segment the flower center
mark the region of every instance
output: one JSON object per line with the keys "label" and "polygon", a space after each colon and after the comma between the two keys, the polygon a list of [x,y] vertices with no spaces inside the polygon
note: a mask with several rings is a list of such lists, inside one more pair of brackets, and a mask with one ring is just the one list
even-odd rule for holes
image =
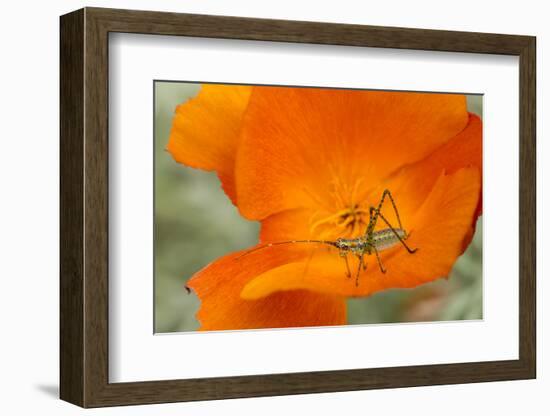
{"label": "flower center", "polygon": [[325,238],[350,237],[356,237],[364,232],[369,219],[369,213],[368,206],[365,201],[359,202],[360,199],[358,195],[362,181],[361,179],[357,179],[350,184],[342,181],[336,176],[330,183],[330,191],[331,201],[330,206],[336,208],[333,210],[324,209],[316,212],[312,217],[310,221],[310,234]]}
{"label": "flower center", "polygon": [[368,212],[358,204],[354,204],[353,206],[340,210],[334,214],[322,218],[312,223],[310,227],[311,234],[316,234],[320,232],[323,236],[329,234],[341,237],[344,236],[354,236],[361,233],[364,227],[368,222]]}

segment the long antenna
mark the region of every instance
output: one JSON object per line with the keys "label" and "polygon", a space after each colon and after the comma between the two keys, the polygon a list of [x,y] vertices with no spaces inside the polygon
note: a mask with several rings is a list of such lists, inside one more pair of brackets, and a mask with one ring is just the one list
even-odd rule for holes
{"label": "long antenna", "polygon": [[297,243],[313,243],[324,244],[332,246],[337,247],[336,243],[334,241],[326,240],[287,240],[289,241],[274,242],[265,244],[255,248],[247,251],[234,259],[237,260],[245,256],[257,251],[274,246],[279,245]]}

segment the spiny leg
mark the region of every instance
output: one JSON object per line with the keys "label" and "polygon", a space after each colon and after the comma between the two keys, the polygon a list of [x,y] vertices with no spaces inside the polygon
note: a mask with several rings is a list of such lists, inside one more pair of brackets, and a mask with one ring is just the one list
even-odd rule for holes
{"label": "spiny leg", "polygon": [[411,249],[397,232],[385,217],[379,212],[377,212],[377,214],[388,226],[398,239],[403,245],[410,254],[411,254],[415,253],[418,249],[419,248]]}
{"label": "spiny leg", "polygon": [[365,234],[366,237],[369,238],[373,232],[376,225],[378,215],[376,210],[375,208],[371,206],[369,210],[369,221]]}
{"label": "spiny leg", "polygon": [[388,196],[395,212],[398,223],[400,229],[403,229],[398,210],[394,201],[393,197],[391,193],[388,189],[385,189],[383,193],[381,201],[378,208],[379,212],[386,196]]}
{"label": "spiny leg", "polygon": [[[377,208],[371,206],[369,210],[369,224],[367,228],[367,235],[373,232],[378,218],[381,214],[381,210],[384,203],[386,197],[389,197],[395,212],[398,223],[400,229],[403,229],[398,210],[396,206],[395,202],[391,193],[388,189],[384,189],[383,193]],[[390,226],[392,229],[394,228]]]}
{"label": "spiny leg", "polygon": [[381,272],[385,274],[387,270],[384,268],[381,262],[378,250],[374,247],[373,246],[377,260],[378,263],[380,268]]}
{"label": "spiny leg", "polygon": [[357,269],[355,285],[358,286],[359,282],[359,277],[361,269],[364,267],[364,254],[362,253],[358,256],[359,260],[358,269]]}
{"label": "spiny leg", "polygon": [[346,276],[349,278],[351,278],[351,273],[348,260],[347,253],[341,253],[340,256],[344,259],[346,266]]}
{"label": "spiny leg", "polygon": [[374,230],[376,226],[379,214],[379,211],[375,208],[371,206],[369,210],[369,223],[366,230],[365,234],[366,240],[370,240],[374,232]]}

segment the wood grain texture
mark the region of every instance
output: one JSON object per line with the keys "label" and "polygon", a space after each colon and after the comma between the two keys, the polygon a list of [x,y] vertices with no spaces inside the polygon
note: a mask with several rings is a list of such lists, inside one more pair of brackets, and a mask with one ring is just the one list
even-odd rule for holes
{"label": "wood grain texture", "polygon": [[83,307],[84,301],[83,274],[84,237],[83,218],[84,214],[83,207],[84,188],[83,183],[84,161],[83,153],[84,121],[83,107],[84,99],[84,12],[80,10],[61,19],[60,26],[60,189],[60,398],[82,406],[84,403],[83,378],[86,371],[83,360],[84,338],[84,320]]}
{"label": "wood grain texture", "polygon": [[[61,346],[61,398],[84,407],[90,407],[312,393],[535,378],[536,371],[535,298],[535,103],[535,38],[526,36],[442,31],[212,16],[107,9],[87,8],[61,17]],[[284,374],[126,383],[109,383],[108,377],[108,37],[108,32],[117,32],[285,42],[515,55],[520,57],[520,271],[520,340],[518,360]]]}
{"label": "wood grain texture", "polygon": [[85,9],[85,47],[84,55],[86,64],[84,70],[85,87],[84,104],[85,123],[84,136],[84,157],[85,161],[84,184],[86,191],[84,197],[84,230],[85,234],[84,279],[84,287],[86,296],[84,306],[85,320],[84,325],[86,338],[84,356],[86,367],[84,381],[85,407],[96,402],[108,380],[108,255],[108,223],[109,219],[108,204],[108,59],[108,32],[101,28],[101,22]]}
{"label": "wood grain texture", "polygon": [[520,279],[519,296],[520,314],[519,319],[520,359],[528,370],[532,378],[536,378],[536,41],[534,37],[520,53],[520,103],[519,107],[520,121],[520,141],[519,145],[520,161],[520,184],[519,188],[520,196],[519,218],[520,241],[519,275]]}
{"label": "wood grain texture", "polygon": [[136,33],[214,38],[237,39],[353,46],[363,46],[404,49],[435,50],[442,51],[518,55],[529,42],[530,37],[525,36],[449,31],[342,24],[249,18],[142,11],[133,11],[112,9],[86,8],[87,13],[93,14],[93,18],[101,22],[104,29],[113,32]]}

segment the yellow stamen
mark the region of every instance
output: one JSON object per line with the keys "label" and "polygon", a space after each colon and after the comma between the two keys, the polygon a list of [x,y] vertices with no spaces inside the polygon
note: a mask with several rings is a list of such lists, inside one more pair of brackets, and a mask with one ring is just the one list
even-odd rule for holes
{"label": "yellow stamen", "polygon": [[[349,235],[352,237],[363,228],[366,223],[362,217],[369,217],[369,211],[364,208],[367,204],[361,198],[363,178],[359,178],[353,182],[343,180],[341,175],[334,175],[330,182],[329,193],[333,202],[327,204],[319,198],[310,195],[317,204],[323,208],[315,212],[310,219],[310,233],[314,235],[320,232],[335,236],[344,236]],[[334,169],[329,165],[329,170]],[[319,230],[322,226],[323,230]]]}
{"label": "yellow stamen", "polygon": [[315,229],[324,224],[330,223],[339,218],[349,215],[349,209],[343,209],[334,214],[324,218],[324,219],[318,221],[311,225],[310,229],[311,233],[313,233]]}

